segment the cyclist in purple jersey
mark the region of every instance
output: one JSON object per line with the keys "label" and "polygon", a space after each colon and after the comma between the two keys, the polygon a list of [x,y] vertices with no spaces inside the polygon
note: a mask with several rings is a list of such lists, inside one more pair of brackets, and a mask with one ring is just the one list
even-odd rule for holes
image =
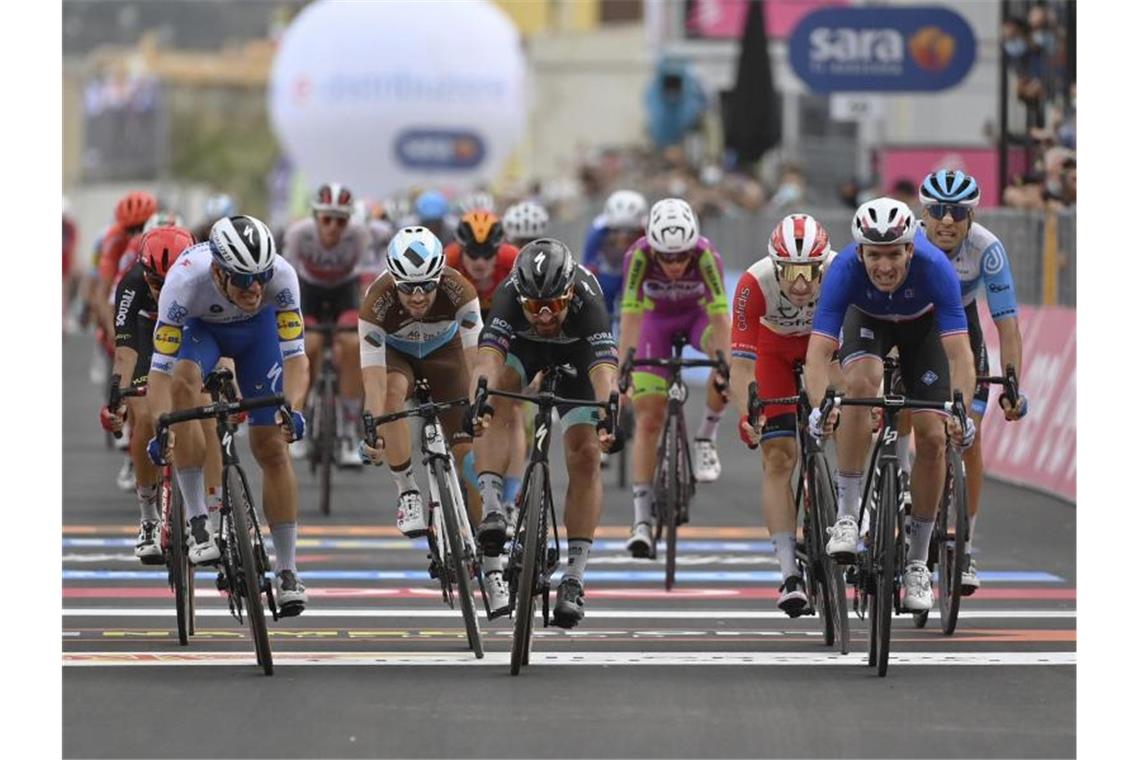
{"label": "cyclist in purple jersey", "polygon": [[[698,220],[689,205],[681,199],[665,199],[652,206],[646,236],[634,243],[625,256],[621,308],[619,356],[623,358],[631,347],[639,358],[668,358],[671,354],[673,336],[679,332],[688,336],[688,343],[711,356],[718,350],[728,356],[731,331],[721,257],[709,240],[700,236]],[[627,547],[635,557],[648,557],[652,546],[650,484],[656,462],[656,447],[665,416],[668,369],[647,366],[633,373],[633,400],[636,424],[633,470],[634,521]],[[709,384],[704,418],[695,438],[696,458],[694,477],[700,482],[716,481],[721,469],[715,445],[716,430],[726,404],[726,378],[716,378]]]}

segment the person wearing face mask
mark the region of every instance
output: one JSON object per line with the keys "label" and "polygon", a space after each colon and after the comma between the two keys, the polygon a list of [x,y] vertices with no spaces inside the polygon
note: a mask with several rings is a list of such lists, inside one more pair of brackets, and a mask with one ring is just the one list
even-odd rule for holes
{"label": "person wearing face mask", "polygon": [[[769,238],[768,256],[751,265],[739,279],[732,303],[732,352],[730,378],[733,402],[741,416],[738,429],[742,441],[750,447],[761,446],[763,462],[761,501],[783,579],[777,604],[790,618],[804,613],[808,603],[804,581],[795,562],[796,514],[791,482],[797,459],[795,405],[768,405],[755,429],[748,422],[749,384],[755,379],[761,399],[797,395],[794,365],[805,358],[813,317],[823,279],[836,254],[831,248],[829,234],[817,220],[807,214],[791,214],[780,221]],[[836,364],[832,372],[833,385],[840,384]]]}

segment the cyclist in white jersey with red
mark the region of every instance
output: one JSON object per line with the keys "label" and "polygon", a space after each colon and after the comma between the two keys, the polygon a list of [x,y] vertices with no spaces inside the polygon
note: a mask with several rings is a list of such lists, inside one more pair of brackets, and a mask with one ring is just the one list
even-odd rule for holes
{"label": "cyclist in white jersey with red", "polygon": [[[355,209],[353,194],[346,186],[333,183],[321,185],[311,203],[312,217],[297,221],[287,229],[282,255],[295,267],[300,283],[300,301],[308,328],[321,323],[336,323],[341,330],[335,335],[333,361],[338,370],[342,428],[338,431],[337,463],[341,466],[359,467],[363,464],[357,449],[360,439],[358,427],[361,417],[363,391],[359,363],[359,343],[356,326],[361,293],[357,270],[365,263],[370,243],[370,233],[364,225],[351,219]],[[310,330],[305,337],[305,351],[309,359],[311,388],[315,383],[315,375],[319,370],[326,336]],[[305,445],[300,441],[290,448],[294,457],[305,456]]]}
{"label": "cyclist in white jersey with red", "polygon": [[[732,352],[730,379],[733,400],[740,414],[739,431],[741,439],[750,447],[761,446],[763,461],[761,501],[783,579],[777,604],[789,617],[798,617],[808,605],[804,582],[795,563],[796,517],[791,480],[797,462],[796,413],[795,404],[766,406],[756,429],[748,423],[748,387],[755,379],[761,399],[796,396],[795,363],[804,361],[813,318],[822,280],[835,255],[827,231],[812,217],[803,213],[786,216],[774,229],[768,242],[768,256],[751,265],[739,279],[732,304]],[[833,380],[842,379],[836,371]]]}

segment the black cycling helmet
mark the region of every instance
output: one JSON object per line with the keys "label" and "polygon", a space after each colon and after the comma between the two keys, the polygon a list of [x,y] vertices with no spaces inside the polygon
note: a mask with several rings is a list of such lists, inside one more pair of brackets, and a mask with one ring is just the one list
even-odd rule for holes
{"label": "black cycling helmet", "polygon": [[514,274],[518,293],[522,298],[537,299],[552,299],[565,295],[573,283],[576,264],[569,248],[563,242],[550,238],[540,238],[525,245],[518,254],[515,265]]}

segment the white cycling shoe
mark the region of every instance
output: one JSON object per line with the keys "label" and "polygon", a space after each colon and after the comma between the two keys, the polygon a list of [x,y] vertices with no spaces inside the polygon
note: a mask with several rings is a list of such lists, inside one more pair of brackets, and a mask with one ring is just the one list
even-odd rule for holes
{"label": "white cycling shoe", "polygon": [[293,460],[302,460],[308,457],[309,449],[309,440],[307,438],[294,441],[288,444],[289,454]]}
{"label": "white cycling shoe", "polygon": [[214,534],[209,527],[209,519],[206,514],[190,518],[189,523],[190,527],[188,547],[188,558],[192,564],[210,564],[220,559],[220,548],[214,538]]}
{"label": "white cycling shoe", "polygon": [[630,536],[626,544],[626,548],[634,558],[650,558],[653,548],[653,539],[651,525],[646,522],[638,522],[632,526]]}
{"label": "white cycling shoe", "polygon": [[694,476],[697,482],[711,482],[718,479],[722,470],[715,443],[709,439],[695,439],[696,463],[694,469]]}
{"label": "white cycling shoe", "polygon": [[970,596],[980,588],[981,584],[978,575],[977,563],[970,557],[967,567],[963,571],[961,579],[961,592],[963,596]]}
{"label": "white cycling shoe", "polygon": [[827,529],[830,537],[826,549],[828,555],[841,564],[850,564],[854,562],[858,539],[859,528],[854,518],[847,516],[840,516],[834,525]]}
{"label": "white cycling shoe", "polygon": [[510,613],[510,590],[500,570],[486,572],[484,576],[484,586],[486,593],[489,612],[488,619],[492,620]]}
{"label": "white cycling shoe", "polygon": [[363,467],[364,463],[359,450],[359,442],[347,438],[342,440],[337,452],[337,465],[340,467],[353,467],[351,468]]}
{"label": "white cycling shoe", "polygon": [[132,459],[128,456],[125,460],[122,466],[116,476],[116,484],[119,489],[126,492],[134,492],[136,485],[136,480],[134,467]]}
{"label": "white cycling shoe", "polygon": [[276,601],[280,614],[283,618],[301,614],[308,600],[306,588],[294,571],[290,570],[282,570],[276,573],[273,581]]}
{"label": "white cycling shoe", "polygon": [[397,529],[408,538],[417,538],[425,536],[428,530],[423,507],[422,497],[419,491],[407,491],[400,494],[397,512]]}
{"label": "white cycling shoe", "polygon": [[912,561],[907,564],[903,579],[903,597],[901,602],[903,609],[914,612],[930,611],[934,603],[931,587],[931,574],[925,563],[921,561]]}

